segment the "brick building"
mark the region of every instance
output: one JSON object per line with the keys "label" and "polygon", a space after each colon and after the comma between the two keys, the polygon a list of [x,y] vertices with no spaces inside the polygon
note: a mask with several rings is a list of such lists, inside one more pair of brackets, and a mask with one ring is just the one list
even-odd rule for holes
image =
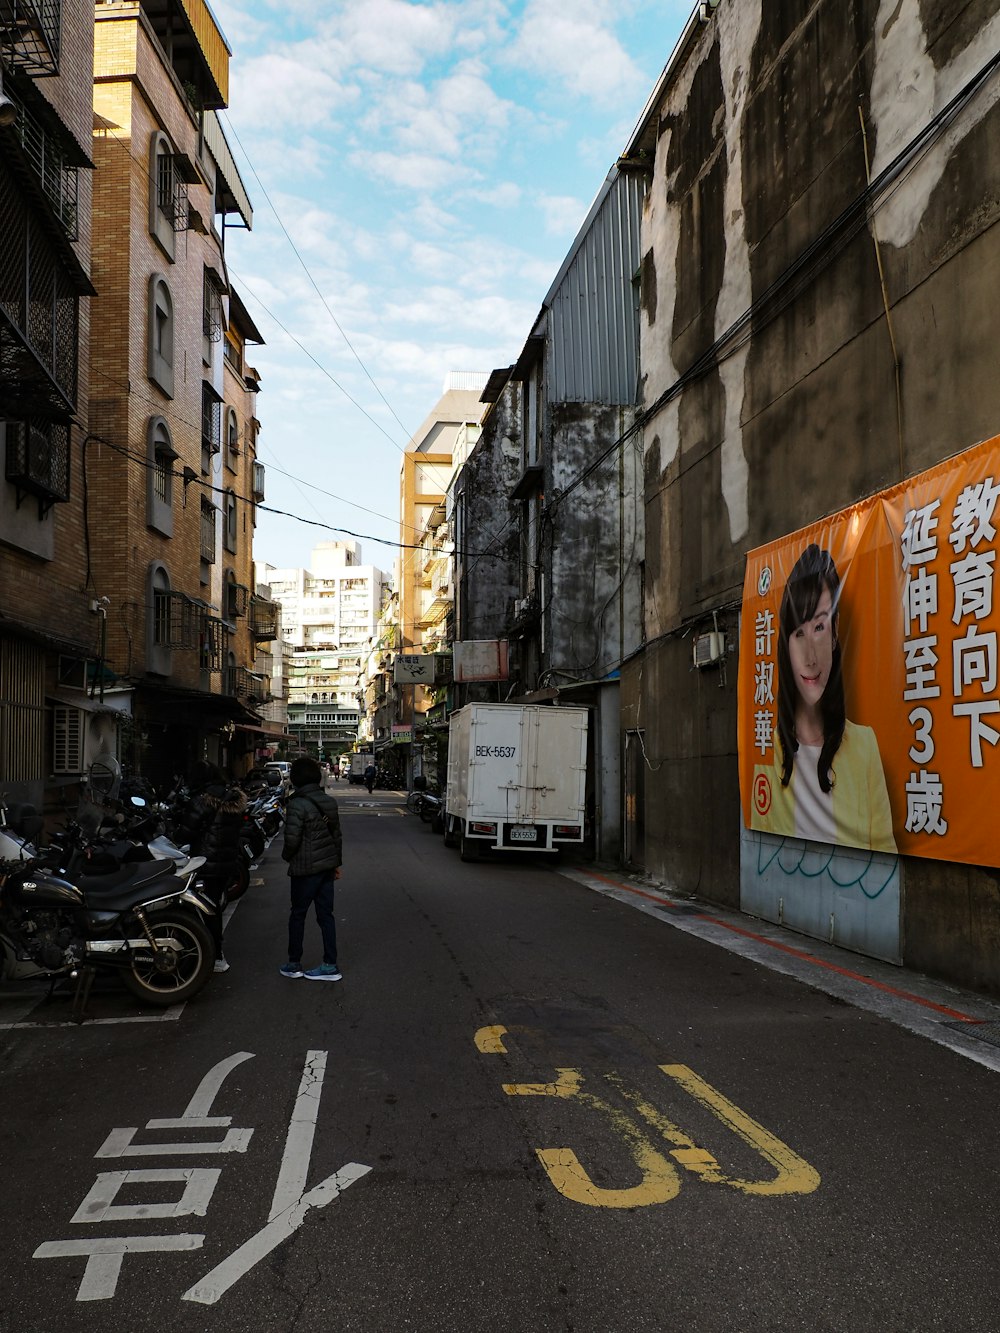
{"label": "brick building", "polygon": [[274,638],[273,608],[251,595],[254,506],[263,493],[262,470],[255,457],[257,376],[245,366],[245,345],[261,339],[228,282],[223,243],[229,217],[250,227],[251,208],[215,113],[227,102],[229,47],[206,5],[104,0],[96,6],[94,65],[94,216],[92,328],[90,430],[84,451],[88,593],[105,608],[102,676],[133,687],[132,722],[121,742],[121,757],[134,771],[161,782],[203,757],[240,769],[248,763],[265,690],[253,670],[256,644]]}
{"label": "brick building", "polygon": [[86,584],[82,457],[88,407],[88,301],[90,284],[93,7],[89,0],[0,5],[0,503],[0,792],[41,804],[46,784],[66,773],[68,741],[78,745],[84,737],[65,732],[68,715],[59,701],[64,689],[85,686],[88,659],[93,659],[100,626]]}

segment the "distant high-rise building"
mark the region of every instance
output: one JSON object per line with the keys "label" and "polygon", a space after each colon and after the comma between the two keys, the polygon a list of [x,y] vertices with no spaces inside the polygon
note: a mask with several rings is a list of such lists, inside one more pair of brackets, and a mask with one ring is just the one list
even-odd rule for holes
{"label": "distant high-rise building", "polygon": [[357,735],[361,668],[369,653],[388,576],[374,565],[362,564],[360,547],[355,543],[329,541],[313,548],[309,569],[262,566],[259,570],[269,585],[273,599],[281,606],[282,640],[292,650],[288,666],[288,730],[309,748],[341,747]]}

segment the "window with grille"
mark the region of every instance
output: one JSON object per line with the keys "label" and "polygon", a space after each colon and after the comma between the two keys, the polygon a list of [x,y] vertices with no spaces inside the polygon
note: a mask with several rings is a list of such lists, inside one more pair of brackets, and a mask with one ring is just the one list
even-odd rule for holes
{"label": "window with grille", "polygon": [[75,774],[84,771],[85,715],[83,711],[68,705],[55,705],[53,715],[53,774]]}
{"label": "window with grille", "polygon": [[6,423],[5,479],[14,484],[19,493],[34,495],[39,500],[40,513],[45,513],[54,502],[66,502],[69,498],[69,427],[59,423],[36,420]]}
{"label": "window with grille", "polygon": [[223,533],[225,548],[231,553],[235,553],[237,549],[238,515],[237,504],[237,498],[234,492],[230,490],[225,493],[224,504]]}
{"label": "window with grille", "polygon": [[202,387],[202,471],[208,473],[211,468],[211,458],[221,449],[221,399],[210,382],[204,379]]}
{"label": "window with grille", "polygon": [[154,272],[149,279],[148,302],[148,347],[147,370],[148,376],[170,399],[174,396],[174,308],[170,289],[163,274]]}
{"label": "window with grille", "polygon": [[203,281],[203,336],[213,343],[221,340],[224,329],[224,320],[221,290],[217,278],[206,270]]}
{"label": "window with grille", "polygon": [[203,497],[201,501],[201,518],[200,551],[202,561],[209,563],[216,563],[216,507],[211,501]]}
{"label": "window with grille", "polygon": [[166,420],[160,416],[153,416],[147,420],[147,457],[148,463],[147,524],[168,538],[173,535],[172,501],[173,497],[173,469],[177,455]]}
{"label": "window with grille", "polygon": [[168,648],[171,644],[171,600],[169,591],[156,588],[153,595],[153,640],[155,645]]}
{"label": "window with grille", "polygon": [[246,616],[249,602],[249,590],[243,585],[238,584],[234,573],[230,570],[227,575],[225,600],[226,618],[232,620]]}
{"label": "window with grille", "polygon": [[158,131],[151,135],[149,166],[149,210],[148,229],[172,263],[175,258],[175,234],[189,227],[189,211],[188,188],[179,170],[178,159],[166,134]]}
{"label": "window with grille", "polygon": [[224,622],[215,617],[207,616],[202,619],[199,649],[199,664],[202,671],[219,672],[223,671],[228,655],[229,635]]}

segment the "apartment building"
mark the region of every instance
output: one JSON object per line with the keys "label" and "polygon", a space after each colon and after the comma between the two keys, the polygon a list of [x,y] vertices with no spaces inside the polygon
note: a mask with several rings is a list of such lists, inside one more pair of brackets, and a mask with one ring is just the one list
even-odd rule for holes
{"label": "apartment building", "polygon": [[160,781],[204,757],[238,770],[251,758],[266,688],[253,663],[257,646],[275,639],[275,608],[251,592],[254,507],[263,496],[263,471],[256,458],[258,377],[246,364],[246,347],[262,341],[228,280],[224,248],[226,225],[252,226],[252,209],[215,112],[227,104],[230,49],[204,0],[166,7],[151,0],[99,0],[94,31],[94,281],[90,429],[84,460],[88,506],[87,586],[105,608],[104,671],[134,686],[133,725],[119,756],[135,771]]}
{"label": "apartment building", "polygon": [[[103,722],[93,732],[85,723],[98,709],[88,702],[102,623],[86,580],[83,454],[89,395],[88,354],[91,251],[93,9],[90,0],[24,0],[0,6],[0,784],[9,797],[41,805],[67,777],[86,743],[94,747]],[[64,690],[88,706],[89,711],[74,710],[74,734],[65,731]],[[113,703],[128,708],[127,692],[118,692]],[[111,697],[100,708],[110,712]]]}
{"label": "apartment building", "polygon": [[357,543],[333,542],[318,544],[311,552],[310,569],[261,566],[272,596],[281,609],[281,639],[292,650],[288,663],[288,731],[307,749],[342,749],[357,736],[359,717],[358,697],[363,664],[368,658],[388,577],[378,567],[361,563],[361,549]]}

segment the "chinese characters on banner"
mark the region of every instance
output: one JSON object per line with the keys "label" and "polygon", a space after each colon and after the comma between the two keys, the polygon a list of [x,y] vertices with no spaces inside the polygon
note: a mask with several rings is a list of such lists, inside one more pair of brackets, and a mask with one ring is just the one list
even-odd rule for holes
{"label": "chinese characters on banner", "polygon": [[[739,675],[739,764],[744,822],[751,828],[838,844],[983,865],[1000,865],[1000,847],[993,836],[993,796],[1000,788],[1000,697],[998,670],[999,608],[994,603],[994,576],[1000,520],[1000,441],[997,436],[893,488],[747,555]],[[789,773],[782,730],[793,739]],[[837,704],[837,674],[843,678],[842,700]]]}

